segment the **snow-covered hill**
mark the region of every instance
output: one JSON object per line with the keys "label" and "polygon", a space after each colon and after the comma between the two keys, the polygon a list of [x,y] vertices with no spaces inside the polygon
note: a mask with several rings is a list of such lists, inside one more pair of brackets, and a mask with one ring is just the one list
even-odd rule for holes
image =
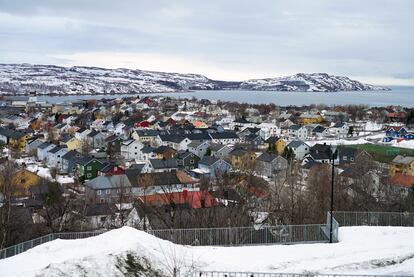
{"label": "snow-covered hill", "polygon": [[310,74],[298,73],[298,74],[291,76],[277,78],[259,79],[253,79],[245,81],[240,84],[240,88],[244,89],[257,90],[282,91],[319,91],[323,92],[328,91],[355,91],[378,90],[389,90],[386,88],[365,84],[347,77],[330,75],[325,73],[316,73]]}
{"label": "snow-covered hill", "polygon": [[234,247],[195,247],[175,245],[167,241],[160,240],[143,232],[128,227],[108,232],[96,237],[78,240],[57,240],[41,245],[19,255],[0,261],[0,276],[122,276],[126,272],[144,268],[146,272],[141,276],[172,276],[173,267],[179,268],[184,273],[192,270],[203,271],[240,271],[296,273],[389,274],[414,276],[414,228],[406,227],[341,227],[339,231],[340,242],[333,244],[324,243],[314,244]]}
{"label": "snow-covered hill", "polygon": [[27,94],[33,92],[40,94],[59,94],[63,95],[74,94],[116,94],[173,92],[191,90],[209,90],[232,89],[265,90],[294,91],[330,91],[353,90],[366,90],[383,89],[355,81],[348,78],[329,75],[324,73],[308,74],[299,74],[288,77],[250,80],[242,82],[233,82],[212,80],[202,75],[158,72],[126,69],[108,69],[93,67],[64,67],[49,65],[12,64],[0,64],[0,94]]}

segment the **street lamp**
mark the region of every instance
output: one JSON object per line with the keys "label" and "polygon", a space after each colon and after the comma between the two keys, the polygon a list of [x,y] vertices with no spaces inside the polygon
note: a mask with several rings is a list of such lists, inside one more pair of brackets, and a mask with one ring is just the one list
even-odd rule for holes
{"label": "street lamp", "polygon": [[331,158],[332,164],[331,169],[332,167],[331,180],[331,193],[330,212],[330,231],[329,242],[332,243],[333,235],[333,215],[334,195],[334,177],[335,171],[334,173],[335,164],[335,160],[337,156],[337,150],[335,145],[332,145],[331,148]]}

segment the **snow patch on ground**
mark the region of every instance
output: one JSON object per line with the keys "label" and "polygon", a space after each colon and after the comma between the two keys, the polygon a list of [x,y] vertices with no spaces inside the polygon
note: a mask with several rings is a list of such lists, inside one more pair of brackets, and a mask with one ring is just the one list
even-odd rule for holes
{"label": "snow patch on ground", "polygon": [[121,276],[116,266],[117,257],[132,253],[143,256],[149,260],[154,267],[164,272],[168,277],[174,266],[181,268],[184,273],[192,269],[218,271],[238,271],[310,273],[387,274],[414,275],[414,228],[406,227],[341,227],[339,231],[340,242],[335,244],[320,243],[316,244],[229,247],[195,247],[175,245],[170,242],[158,239],[150,235],[132,228],[126,227],[91,238],[76,240],[56,240],[39,246],[19,255],[0,261],[0,276],[55,276],[61,273],[72,276]]}

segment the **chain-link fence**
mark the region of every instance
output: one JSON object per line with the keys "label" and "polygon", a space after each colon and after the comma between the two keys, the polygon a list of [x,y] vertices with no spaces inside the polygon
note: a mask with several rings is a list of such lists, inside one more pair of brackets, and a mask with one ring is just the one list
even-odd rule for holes
{"label": "chain-link fence", "polygon": [[58,239],[77,239],[86,238],[98,235],[103,233],[105,231],[96,231],[92,232],[82,232],[60,233],[53,233],[37,238],[17,244],[6,248],[0,249],[0,259],[7,258],[19,254],[44,243]]}
{"label": "chain-link fence", "polygon": [[341,211],[334,211],[334,217],[340,226],[414,226],[414,213],[385,212],[363,212]]}
{"label": "chain-link fence", "polygon": [[194,272],[189,274],[188,277],[403,277],[396,275],[368,275],[336,274],[326,274],[308,273],[304,274],[282,273],[271,273],[249,272],[234,272],[222,271],[224,272],[216,271],[202,271],[204,272],[198,271],[200,272]]}
{"label": "chain-link fence", "polygon": [[200,229],[179,229],[157,230],[148,231],[149,233],[159,238],[170,241],[177,244],[186,245],[214,245],[227,246],[248,245],[271,244],[290,244],[299,243],[326,242],[329,238],[326,234],[326,225],[322,224],[314,224],[312,225],[291,225],[269,226],[264,226],[259,228],[249,227],[210,228]]}

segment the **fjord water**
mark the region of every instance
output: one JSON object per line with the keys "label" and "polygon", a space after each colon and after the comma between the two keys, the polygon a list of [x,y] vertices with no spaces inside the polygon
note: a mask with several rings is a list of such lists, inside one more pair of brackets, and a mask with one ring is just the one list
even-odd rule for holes
{"label": "fjord water", "polygon": [[[414,107],[414,86],[390,86],[391,91],[352,91],[330,92],[299,92],[277,91],[259,91],[241,90],[193,91],[188,92],[166,93],[140,94],[140,96],[153,95],[159,95],[180,98],[190,98],[195,97],[199,99],[230,101],[234,101],[255,104],[261,104],[272,103],[282,106],[295,105],[297,106],[315,104],[337,105],[354,104],[362,104],[370,106],[377,106],[400,105],[410,107]],[[120,94],[116,95],[92,95],[38,96],[39,100],[46,101],[51,103],[70,102],[80,99],[86,100],[87,99],[117,98],[127,96],[134,96],[131,94]]]}

